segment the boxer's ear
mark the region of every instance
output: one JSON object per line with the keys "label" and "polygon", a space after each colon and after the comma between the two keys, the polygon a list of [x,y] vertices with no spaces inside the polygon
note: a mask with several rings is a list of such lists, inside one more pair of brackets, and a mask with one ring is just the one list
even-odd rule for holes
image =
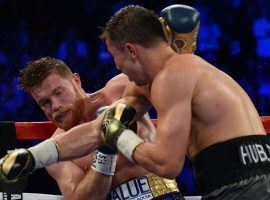
{"label": "boxer's ear", "polygon": [[134,45],[130,43],[126,43],[125,47],[133,59],[134,58],[136,57],[138,53],[136,48],[135,45]]}
{"label": "boxer's ear", "polygon": [[80,75],[78,73],[74,73],[73,76],[73,78],[76,84],[81,87],[81,82]]}

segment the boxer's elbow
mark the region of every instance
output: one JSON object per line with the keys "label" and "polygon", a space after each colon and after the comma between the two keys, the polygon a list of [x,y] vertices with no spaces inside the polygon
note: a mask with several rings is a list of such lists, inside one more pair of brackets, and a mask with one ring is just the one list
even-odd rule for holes
{"label": "boxer's elbow", "polygon": [[79,200],[80,196],[75,189],[76,188],[65,188],[64,192],[60,186],[60,188],[61,192],[63,196],[63,199],[66,200]]}
{"label": "boxer's elbow", "polygon": [[63,194],[62,192],[63,198],[63,200],[77,200],[77,198],[74,193],[70,192],[71,193],[65,193]]}
{"label": "boxer's elbow", "polygon": [[175,159],[163,158],[165,159],[162,159],[157,162],[156,161],[154,172],[158,175],[165,178],[170,179],[175,179],[179,174],[182,171],[184,163],[183,159],[179,160]]}
{"label": "boxer's elbow", "polygon": [[75,191],[69,196],[70,197],[66,199],[69,200],[88,200],[89,198],[89,196],[87,196],[82,192]]}
{"label": "boxer's elbow", "polygon": [[84,199],[81,197],[85,197],[85,194],[79,189],[78,184],[73,184],[71,181],[69,186],[68,184],[69,180],[66,180],[67,184],[65,184],[64,188],[62,183],[62,185],[57,184],[61,187],[60,188],[61,192],[63,196],[63,199],[66,200],[77,200]]}
{"label": "boxer's elbow", "polygon": [[134,153],[134,158],[137,163],[146,169],[158,175],[159,176],[170,179],[173,179],[177,177],[181,171],[183,167],[185,159],[184,152],[183,154],[179,154],[174,151],[172,151],[169,149],[162,149],[157,145],[152,145],[152,143],[149,143],[145,142],[136,148],[136,150]]}

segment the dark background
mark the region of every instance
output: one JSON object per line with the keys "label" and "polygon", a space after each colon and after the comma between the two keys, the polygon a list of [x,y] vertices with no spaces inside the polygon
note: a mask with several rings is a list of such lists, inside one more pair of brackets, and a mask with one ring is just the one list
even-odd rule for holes
{"label": "dark background", "polygon": [[[270,115],[270,0],[230,0],[226,1],[206,0],[202,1],[188,0],[162,0],[156,1],[152,0],[146,1],[141,0],[133,1],[101,0],[97,1],[89,0],[71,0],[67,1],[61,0],[23,0],[0,0],[0,121],[42,121],[47,119],[29,95],[18,89],[18,75],[21,69],[25,67],[28,62],[44,56],[51,56],[61,59],[69,65],[73,71],[80,74],[84,88],[88,92],[93,92],[103,87],[108,80],[118,73],[111,57],[107,52],[105,46],[98,38],[100,29],[113,13],[123,6],[130,4],[138,4],[154,10],[158,13],[166,6],[178,3],[193,6],[201,12],[201,26],[199,32],[197,54],[205,59],[234,78],[247,92],[261,115]],[[54,182],[48,178],[45,172],[41,170],[36,172],[30,179],[30,185],[27,189],[28,192],[58,193]],[[186,169],[180,178],[184,192],[189,195],[199,193],[187,162]],[[18,142],[18,145],[25,146],[32,145],[38,141]]]}

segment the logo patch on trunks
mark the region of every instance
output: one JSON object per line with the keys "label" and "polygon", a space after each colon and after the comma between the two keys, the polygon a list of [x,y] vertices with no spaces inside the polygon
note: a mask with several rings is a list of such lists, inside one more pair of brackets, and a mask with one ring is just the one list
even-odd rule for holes
{"label": "logo patch on trunks", "polygon": [[149,200],[153,198],[153,197],[148,181],[146,177],[141,177],[139,178],[138,178],[122,184],[114,189],[110,191],[111,198],[109,199],[114,200]]}
{"label": "logo patch on trunks", "polygon": [[266,144],[255,144],[257,143],[253,144],[242,145],[239,147],[240,159],[242,163],[242,164],[246,165],[255,164],[259,163],[270,162],[270,146]]}

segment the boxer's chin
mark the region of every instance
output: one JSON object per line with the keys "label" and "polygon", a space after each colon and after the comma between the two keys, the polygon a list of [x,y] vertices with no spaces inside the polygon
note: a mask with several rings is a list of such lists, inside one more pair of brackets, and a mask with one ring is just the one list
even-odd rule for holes
{"label": "boxer's chin", "polygon": [[73,114],[71,110],[67,112],[70,112],[67,114],[71,116],[66,116],[60,120],[54,120],[53,123],[58,127],[66,131],[70,129],[71,127],[71,122],[73,121],[72,118],[73,118],[72,116]]}
{"label": "boxer's chin", "polygon": [[78,99],[74,104],[67,114],[66,119],[60,122],[55,122],[57,126],[58,127],[66,131],[67,131],[75,126],[79,125],[81,122],[84,109],[85,105],[83,99]]}
{"label": "boxer's chin", "polygon": [[66,131],[67,131],[73,127],[71,126],[70,122],[58,122],[60,123],[55,123],[57,127],[58,127]]}
{"label": "boxer's chin", "polygon": [[[59,122],[56,122],[57,127],[58,127],[66,131],[67,131],[77,125],[80,124],[80,123],[82,112],[77,112],[79,111],[73,108],[70,112],[69,115],[71,116],[67,116],[67,119],[63,121]],[[80,109],[79,109],[80,111],[82,110]]]}

